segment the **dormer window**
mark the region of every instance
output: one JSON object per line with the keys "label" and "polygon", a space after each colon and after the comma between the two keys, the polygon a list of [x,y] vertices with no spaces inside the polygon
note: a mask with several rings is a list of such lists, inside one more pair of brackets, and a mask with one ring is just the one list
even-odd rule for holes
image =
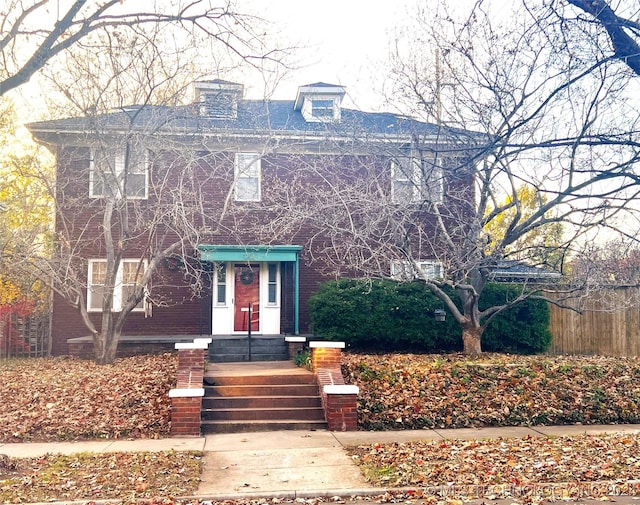
{"label": "dormer window", "polygon": [[196,104],[198,105],[198,112],[200,116],[216,119],[233,119],[237,118],[238,112],[238,102],[242,98],[243,88],[242,84],[233,83],[221,80],[214,80],[212,81],[201,81],[195,83]]}
{"label": "dormer window", "polygon": [[308,122],[338,122],[341,118],[341,103],[345,93],[345,87],[323,83],[317,83],[299,87],[298,94],[293,108],[300,111],[304,119]]}
{"label": "dormer window", "polygon": [[233,118],[237,117],[237,99],[233,94],[227,93],[205,93],[201,95],[199,112],[201,116],[216,118]]}
{"label": "dormer window", "polygon": [[335,117],[336,107],[333,99],[311,99],[311,113],[312,117],[321,120],[331,120]]}

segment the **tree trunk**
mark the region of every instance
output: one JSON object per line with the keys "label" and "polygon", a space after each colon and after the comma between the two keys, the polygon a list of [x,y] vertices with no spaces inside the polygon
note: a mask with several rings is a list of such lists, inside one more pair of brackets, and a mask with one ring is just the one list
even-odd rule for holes
{"label": "tree trunk", "polygon": [[96,364],[103,365],[113,363],[116,357],[117,346],[119,340],[119,336],[113,328],[109,328],[108,330],[104,330],[94,336],[93,345],[94,343],[94,359]]}
{"label": "tree trunk", "polygon": [[482,332],[480,327],[477,327],[470,325],[466,326],[463,326],[462,338],[463,340],[463,353],[467,355],[478,355],[482,353],[481,344],[481,340]]}

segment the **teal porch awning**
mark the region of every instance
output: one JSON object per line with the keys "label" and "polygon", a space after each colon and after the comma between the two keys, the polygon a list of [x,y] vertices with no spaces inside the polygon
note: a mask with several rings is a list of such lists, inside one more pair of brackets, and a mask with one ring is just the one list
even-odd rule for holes
{"label": "teal porch awning", "polygon": [[288,262],[298,262],[298,254],[302,247],[297,245],[213,245],[203,244],[198,246],[199,253],[202,261],[216,262],[233,261]]}
{"label": "teal porch awning", "polygon": [[201,261],[214,262],[294,262],[293,278],[294,333],[299,334],[299,253],[303,246],[296,245],[216,245],[202,244],[198,246]]}

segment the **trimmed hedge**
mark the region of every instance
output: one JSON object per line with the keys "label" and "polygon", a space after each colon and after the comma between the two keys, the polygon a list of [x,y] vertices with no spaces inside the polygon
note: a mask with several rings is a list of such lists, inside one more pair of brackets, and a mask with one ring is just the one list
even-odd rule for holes
{"label": "trimmed hedge", "polygon": [[[353,348],[365,350],[440,352],[462,350],[461,327],[449,313],[445,322],[436,322],[433,311],[444,307],[422,282],[403,283],[385,280],[365,280],[343,279],[323,283],[309,301],[313,333],[326,339],[343,341]],[[551,341],[549,329],[549,310],[546,302],[539,300],[527,300],[503,312],[492,321],[483,335],[482,344],[485,351],[529,354],[543,352],[547,349]],[[480,301],[480,308],[502,303],[517,296],[519,286],[499,284],[487,284]]]}

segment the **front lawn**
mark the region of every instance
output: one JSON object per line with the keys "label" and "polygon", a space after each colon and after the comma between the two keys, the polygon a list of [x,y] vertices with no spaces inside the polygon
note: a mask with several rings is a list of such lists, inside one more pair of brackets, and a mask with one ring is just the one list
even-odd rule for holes
{"label": "front lawn", "polygon": [[111,438],[156,438],[169,435],[170,409],[169,391],[176,383],[177,355],[166,354],[157,356],[141,356],[119,359],[112,365],[99,366],[90,361],[71,358],[41,358],[0,361],[0,432],[0,442],[47,441]]}
{"label": "front lawn", "polygon": [[[477,498],[488,498],[487,494],[506,495],[516,489],[533,491],[542,491],[544,484],[553,483],[572,497],[571,486],[581,485],[580,492],[589,496],[609,494],[640,494],[640,484],[637,479],[640,462],[640,435],[622,434],[580,435],[568,437],[535,437],[491,439],[429,441],[365,445],[348,449],[353,459],[359,464],[367,480],[376,486],[385,487],[430,486],[436,487],[459,486],[458,494],[466,487],[467,495],[478,494]],[[609,485],[613,482],[618,483],[618,493]]]}
{"label": "front lawn", "polygon": [[[152,499],[158,496],[188,496],[196,493],[202,466],[202,454],[195,452],[180,452],[168,451],[128,453],[55,455],[51,454],[33,458],[11,458],[0,455],[0,503],[42,503],[52,501],[113,499],[120,503],[138,503],[144,499]],[[156,503],[173,503],[173,499]]]}
{"label": "front lawn", "polygon": [[461,355],[371,354],[346,353],[343,359],[343,373],[349,382],[359,386],[358,421],[361,429],[372,430],[534,425],[640,423],[640,360],[610,357],[523,356],[492,354],[472,358]]}

